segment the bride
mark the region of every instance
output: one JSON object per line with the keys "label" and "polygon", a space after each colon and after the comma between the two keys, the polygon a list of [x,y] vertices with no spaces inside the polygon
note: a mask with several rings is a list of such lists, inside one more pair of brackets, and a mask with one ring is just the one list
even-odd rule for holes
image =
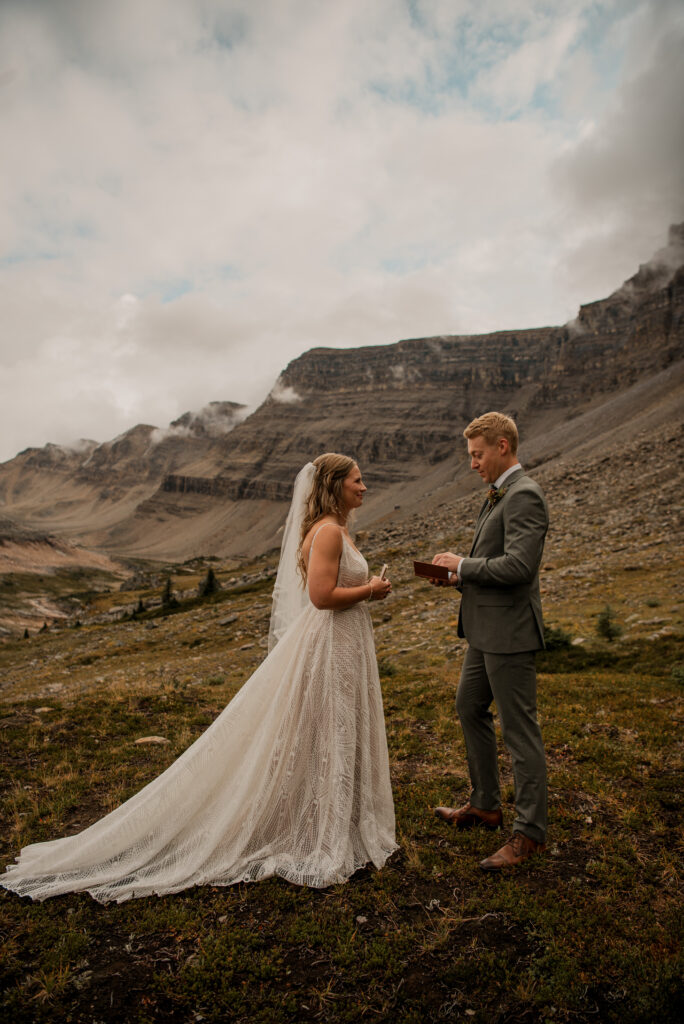
{"label": "bride", "polygon": [[163,773],[125,803],[77,835],[26,847],[0,880],[3,887],[39,900],[65,892],[86,891],[101,902],[172,893],[200,884],[225,885],[277,875],[302,886],[323,887],[342,882],[370,861],[379,869],[397,846],[381,695],[368,602],[384,599],[392,588],[388,580],[368,576],[368,565],[353,543],[346,527],[350,512],[361,505],[365,489],[357,463],[344,455],[327,453],[307,464],[297,477],[284,534],[273,599],[268,656],[205,733]]}

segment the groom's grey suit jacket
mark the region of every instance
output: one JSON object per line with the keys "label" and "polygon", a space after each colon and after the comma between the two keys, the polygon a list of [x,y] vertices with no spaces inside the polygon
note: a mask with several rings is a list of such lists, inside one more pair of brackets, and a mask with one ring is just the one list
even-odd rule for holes
{"label": "groom's grey suit jacket", "polygon": [[491,509],[485,501],[478,519],[470,555],[460,563],[462,597],[458,625],[458,635],[466,638],[472,647],[488,653],[513,653],[544,648],[542,611],[539,587],[539,570],[548,523],[548,509],[541,487],[520,469],[504,481],[505,495]]}

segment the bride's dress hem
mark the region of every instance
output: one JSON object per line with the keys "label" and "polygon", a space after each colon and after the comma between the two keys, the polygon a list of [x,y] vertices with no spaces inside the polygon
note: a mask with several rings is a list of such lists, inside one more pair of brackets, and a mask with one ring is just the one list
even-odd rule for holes
{"label": "bride's dress hem", "polygon": [[[116,883],[94,888],[71,888],[58,892],[46,892],[33,894],[29,891],[21,892],[22,888],[30,889],[32,881],[38,883],[40,878],[11,880],[0,876],[0,887],[12,892],[20,898],[27,898],[35,902],[42,902],[57,895],[88,895],[101,905],[120,904],[133,900],[155,896],[161,898],[189,891],[194,888],[209,887],[226,888],[242,884],[251,884],[273,878],[278,878],[287,883],[302,888],[326,889],[336,885],[348,883],[359,872],[372,866],[376,871],[381,871],[392,856],[401,848],[395,842],[389,850],[382,849],[382,858],[373,858],[356,864],[350,871],[338,872],[325,876],[277,868],[271,871],[256,870],[252,873],[226,879],[200,878],[191,882],[182,882],[175,886],[160,888],[142,885],[130,886],[119,897],[114,894]],[[5,869],[9,873],[20,865],[19,860]],[[106,887],[111,895],[104,896],[102,891]],[[50,875],[42,879],[42,885],[49,881]],[[123,886],[127,880],[123,878],[120,882]]]}

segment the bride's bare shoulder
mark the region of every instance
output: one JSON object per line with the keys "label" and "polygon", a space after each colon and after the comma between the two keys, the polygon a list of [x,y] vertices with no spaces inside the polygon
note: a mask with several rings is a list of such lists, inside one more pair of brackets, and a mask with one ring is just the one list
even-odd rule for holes
{"label": "bride's bare shoulder", "polygon": [[[321,543],[327,547],[334,549],[342,545],[341,528],[335,519],[331,517],[325,517],[317,521],[309,530],[302,544],[302,553],[306,556],[312,545],[314,538],[320,530],[322,530],[320,538],[317,541],[317,546]],[[334,526],[335,529],[321,529],[325,526]]]}

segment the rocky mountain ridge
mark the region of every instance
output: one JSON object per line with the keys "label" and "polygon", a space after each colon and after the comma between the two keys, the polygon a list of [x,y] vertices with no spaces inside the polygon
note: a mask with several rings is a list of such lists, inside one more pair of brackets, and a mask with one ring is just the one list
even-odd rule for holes
{"label": "rocky mountain ridge", "polygon": [[563,326],[472,335],[408,339],[389,345],[339,350],[314,348],[288,364],[267,400],[249,416],[236,403],[213,403],[199,414],[186,413],[163,431],[141,424],[109,443],[81,442],[77,450],[53,446],[28,450],[0,467],[0,512],[25,527],[48,530],[111,553],[183,560],[197,554],[252,555],[277,544],[294,476],[303,463],[322,450],[347,450],[360,461],[370,491],[359,524],[365,526],[399,518],[410,508],[465,493],[474,486],[463,460],[463,425],[485,408],[500,408],[516,416],[521,429],[525,465],[541,465],[556,458],[566,443],[599,445],[602,434],[625,412],[657,426],[665,415],[681,415],[682,371],[684,364],[684,224],[671,228],[667,246],[608,298],[582,306],[575,320]]}
{"label": "rocky mountain ridge", "polygon": [[209,481],[183,473],[167,477],[162,486],[163,492],[209,494],[240,501],[246,498],[288,499],[294,473],[311,452],[326,448],[353,451],[375,488],[422,477],[426,468],[453,456],[463,425],[485,408],[504,408],[515,415],[526,434],[560,413],[581,409],[594,399],[621,391],[671,365],[684,356],[684,226],[671,228],[668,246],[610,297],[581,307],[577,319],[566,326],[502,332],[475,336],[445,336],[400,341],[394,345],[339,350],[312,349],[293,361],[282,374],[273,395],[232,433],[225,446],[226,462]]}

